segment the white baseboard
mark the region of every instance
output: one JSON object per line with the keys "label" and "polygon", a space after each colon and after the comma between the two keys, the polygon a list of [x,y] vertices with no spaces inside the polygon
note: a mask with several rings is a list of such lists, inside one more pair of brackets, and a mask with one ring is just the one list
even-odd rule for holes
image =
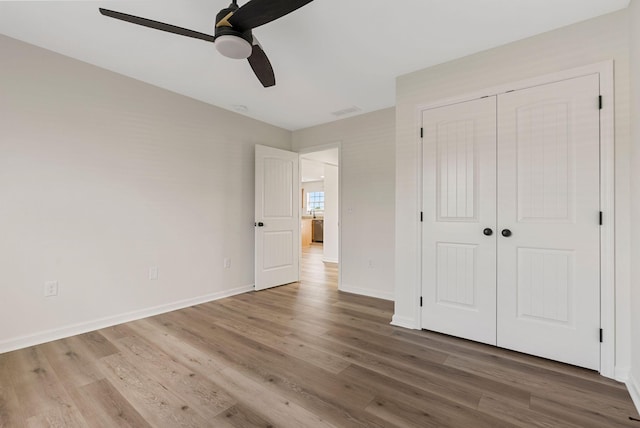
{"label": "white baseboard", "polygon": [[340,291],[372,297],[381,299],[386,300],[394,301],[395,296],[393,292],[388,292],[366,289],[352,286],[344,284],[341,284],[339,288]]}
{"label": "white baseboard", "polygon": [[626,383],[628,380],[630,372],[630,367],[627,366],[621,367],[616,366],[614,370],[614,379],[619,382]]}
{"label": "white baseboard", "polygon": [[634,404],[635,404],[637,410],[640,414],[640,384],[633,374],[629,374],[628,379],[626,383],[627,387]]}
{"label": "white baseboard", "polygon": [[420,329],[420,326],[416,325],[416,321],[414,319],[405,317],[402,317],[395,315],[392,318],[391,325],[392,325],[409,329],[413,329],[418,330]]}
{"label": "white baseboard", "polygon": [[208,302],[248,292],[254,290],[254,285],[248,285],[215,293],[149,308],[143,309],[90,321],[45,331],[0,342],[0,353],[4,353],[76,335],[81,334],[124,323],[161,314]]}
{"label": "white baseboard", "polygon": [[322,261],[325,263],[333,263],[338,264],[339,262],[340,261],[336,258],[337,259],[326,258],[322,258]]}

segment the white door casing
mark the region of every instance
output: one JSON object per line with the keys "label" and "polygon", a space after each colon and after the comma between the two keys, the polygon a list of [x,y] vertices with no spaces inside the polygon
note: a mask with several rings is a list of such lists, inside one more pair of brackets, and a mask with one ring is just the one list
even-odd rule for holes
{"label": "white door casing", "polygon": [[508,93],[498,96],[498,224],[501,231],[508,228],[513,234],[509,237],[498,235],[498,296],[497,342],[499,346],[596,370],[600,370],[600,346],[599,339],[600,317],[600,174],[599,75],[586,76]]}
{"label": "white door casing", "polygon": [[255,151],[255,289],[260,290],[299,281],[300,232],[299,190],[299,157],[296,153],[256,144]]}
{"label": "white door casing", "polygon": [[[496,345],[496,237],[495,233],[496,211],[496,96],[481,99],[424,111],[422,119],[423,135],[423,235],[422,324],[423,328]],[[490,229],[492,234],[484,235],[483,229]]]}

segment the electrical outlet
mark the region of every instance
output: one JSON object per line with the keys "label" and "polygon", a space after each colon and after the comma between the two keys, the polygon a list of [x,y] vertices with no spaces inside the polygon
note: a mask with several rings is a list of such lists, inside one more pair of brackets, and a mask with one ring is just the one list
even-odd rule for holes
{"label": "electrical outlet", "polygon": [[53,297],[58,295],[58,282],[56,281],[46,281],[44,287],[44,296],[47,297]]}
{"label": "electrical outlet", "polygon": [[228,258],[224,258],[224,263],[223,265],[225,269],[230,269],[231,267],[231,260]]}
{"label": "electrical outlet", "polygon": [[149,267],[149,280],[158,280],[158,275],[159,275],[158,271],[158,267],[153,266],[155,267]]}

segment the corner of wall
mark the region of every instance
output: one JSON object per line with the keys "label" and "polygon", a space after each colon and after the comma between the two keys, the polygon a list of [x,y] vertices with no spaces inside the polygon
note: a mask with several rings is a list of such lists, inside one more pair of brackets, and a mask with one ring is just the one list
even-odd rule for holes
{"label": "corner of wall", "polygon": [[[637,116],[640,112],[640,80],[639,76],[640,70],[640,0],[632,0],[629,9],[630,46],[631,112],[631,158],[630,162],[631,178],[631,209],[630,218],[635,219],[640,213],[640,193],[638,186],[640,179],[639,167],[640,163],[640,120]],[[640,314],[636,309],[640,304],[640,267],[632,262],[631,266],[630,295],[629,307],[631,314],[630,324],[631,356],[631,364],[626,385],[637,409],[640,413]],[[640,227],[633,221],[631,227],[631,249],[630,260],[637,260],[640,255]]]}

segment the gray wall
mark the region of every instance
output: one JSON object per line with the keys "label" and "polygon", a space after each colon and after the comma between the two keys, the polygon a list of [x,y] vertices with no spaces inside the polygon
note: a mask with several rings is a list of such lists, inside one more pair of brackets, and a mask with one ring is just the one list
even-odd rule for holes
{"label": "gray wall", "polygon": [[[253,285],[254,209],[254,145],[258,143],[290,150],[292,133],[0,35],[2,62],[0,73],[0,352],[158,312],[247,290]],[[59,280],[59,296],[43,298],[44,282]],[[148,278],[150,266],[159,267],[159,279],[151,282]],[[231,269],[222,268],[225,256],[231,259]]]}
{"label": "gray wall", "polygon": [[632,0],[630,7],[631,51],[632,98],[631,151],[632,151],[631,168],[631,218],[633,219],[631,233],[632,246],[631,295],[630,304],[632,309],[631,314],[631,374],[628,384],[634,398],[636,406],[640,409],[640,270],[640,225],[638,221],[640,217],[640,0]]}
{"label": "gray wall", "polygon": [[341,286],[342,290],[393,300],[394,294],[394,150],[395,116],[394,109],[387,109],[293,132],[293,149],[297,150],[339,142],[341,146],[340,208],[341,214]]}
{"label": "gray wall", "polygon": [[418,301],[419,291],[419,222],[418,174],[419,170],[419,127],[416,106],[546,74],[609,60],[615,60],[615,138],[616,258],[616,367],[622,375],[628,373],[630,362],[630,263],[629,259],[630,239],[629,157],[630,153],[629,44],[628,10],[618,12],[563,28],[397,78],[396,172],[396,303],[394,321],[403,325],[420,326]]}

